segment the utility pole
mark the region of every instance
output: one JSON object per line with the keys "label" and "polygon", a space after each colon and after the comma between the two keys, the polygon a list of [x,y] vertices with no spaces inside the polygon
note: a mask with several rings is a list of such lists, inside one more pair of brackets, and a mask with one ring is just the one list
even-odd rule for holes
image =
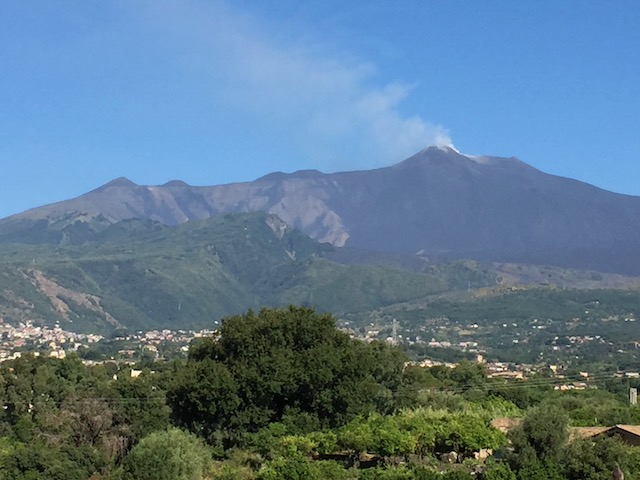
{"label": "utility pole", "polygon": [[396,319],[394,317],[392,325],[392,340],[394,345],[397,345],[398,343],[398,336],[397,331],[398,323]]}

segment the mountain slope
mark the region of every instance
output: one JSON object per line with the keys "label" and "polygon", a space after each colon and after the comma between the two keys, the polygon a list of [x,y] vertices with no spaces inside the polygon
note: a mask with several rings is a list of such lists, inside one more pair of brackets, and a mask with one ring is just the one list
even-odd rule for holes
{"label": "mountain slope", "polygon": [[0,221],[0,242],[24,241],[66,244],[80,243],[114,223],[127,218],[153,219],[169,226],[230,212],[263,211],[273,213],[318,241],[367,250],[449,258],[472,258],[481,260],[551,265],[640,275],[640,198],[616,194],[573,180],[543,173],[514,158],[474,157],[463,155],[454,150],[431,147],[396,165],[375,170],[326,174],[315,171],[271,174],[252,182],[209,187],[193,187],[180,182],[170,182],[162,186],[139,186],[125,179],[119,179],[75,199],[34,209]]}
{"label": "mountain slope", "polygon": [[5,244],[0,246],[0,320],[12,323],[29,320],[51,324],[56,323],[69,330],[103,332],[123,326],[132,329],[169,328],[178,329],[211,326],[214,320],[265,306],[283,306],[291,303],[313,305],[320,309],[337,313],[373,308],[449,290],[451,286],[445,277],[382,267],[337,264],[322,257],[333,247],[314,241],[300,232],[289,227],[276,216],[261,213],[222,216],[172,227],[149,221],[125,220],[105,229],[83,245],[65,246]]}

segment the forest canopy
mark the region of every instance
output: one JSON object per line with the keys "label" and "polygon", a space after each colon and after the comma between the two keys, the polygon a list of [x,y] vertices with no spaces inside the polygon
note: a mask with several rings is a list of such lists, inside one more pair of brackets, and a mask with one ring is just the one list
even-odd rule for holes
{"label": "forest canopy", "polygon": [[[125,480],[143,478],[270,480],[308,479],[507,480],[569,479],[574,480],[608,480],[614,467],[630,475],[640,475],[640,448],[627,445],[617,438],[576,439],[571,436],[572,427],[620,424],[640,424],[640,409],[627,403],[628,380],[602,384],[602,388],[571,392],[555,391],[545,378],[511,382],[487,378],[482,364],[462,360],[455,368],[411,366],[399,347],[375,341],[369,343],[354,339],[337,328],[334,317],[308,308],[293,306],[281,309],[266,309],[224,319],[217,333],[192,342],[187,358],[133,365],[110,363],[86,366],[75,356],[60,359],[29,355],[0,364],[0,480]],[[518,418],[519,425],[506,435],[491,424],[496,417]]]}
{"label": "forest canopy", "polygon": [[333,427],[343,424],[357,416],[373,412],[388,413],[395,409],[398,393],[403,385],[403,369],[406,358],[396,349],[380,342],[366,343],[353,339],[337,329],[334,318],[328,314],[319,314],[310,308],[292,306],[286,309],[265,309],[226,319],[216,336],[204,339],[191,346],[187,364],[168,393],[168,401],[173,410],[177,423],[209,439],[214,435],[235,436],[243,432],[255,432],[271,423],[283,421],[300,425],[301,429]]}

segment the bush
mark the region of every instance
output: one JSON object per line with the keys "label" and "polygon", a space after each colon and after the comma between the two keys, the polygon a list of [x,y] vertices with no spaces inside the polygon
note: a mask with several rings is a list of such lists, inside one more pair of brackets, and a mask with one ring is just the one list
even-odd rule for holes
{"label": "bush", "polygon": [[122,469],[122,480],[201,480],[205,478],[212,465],[211,452],[201,441],[194,436],[178,429],[171,429],[150,434],[141,440],[124,459]]}

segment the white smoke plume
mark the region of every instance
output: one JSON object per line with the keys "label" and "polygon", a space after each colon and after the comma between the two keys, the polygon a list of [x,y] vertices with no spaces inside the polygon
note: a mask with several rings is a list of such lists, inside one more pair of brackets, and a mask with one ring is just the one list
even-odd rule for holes
{"label": "white smoke plume", "polygon": [[269,127],[297,143],[306,154],[321,166],[346,167],[377,166],[401,160],[429,145],[451,145],[451,138],[443,127],[429,123],[419,115],[405,116],[399,110],[400,104],[408,100],[414,86],[398,83],[377,85],[375,67],[344,52],[328,51],[320,41],[311,41],[307,38],[284,38],[259,19],[251,17],[226,4],[180,0],[154,1],[146,9],[147,19],[168,32],[189,63],[185,68],[196,68],[206,77],[211,87],[211,104],[240,110],[254,118],[262,118]]}

